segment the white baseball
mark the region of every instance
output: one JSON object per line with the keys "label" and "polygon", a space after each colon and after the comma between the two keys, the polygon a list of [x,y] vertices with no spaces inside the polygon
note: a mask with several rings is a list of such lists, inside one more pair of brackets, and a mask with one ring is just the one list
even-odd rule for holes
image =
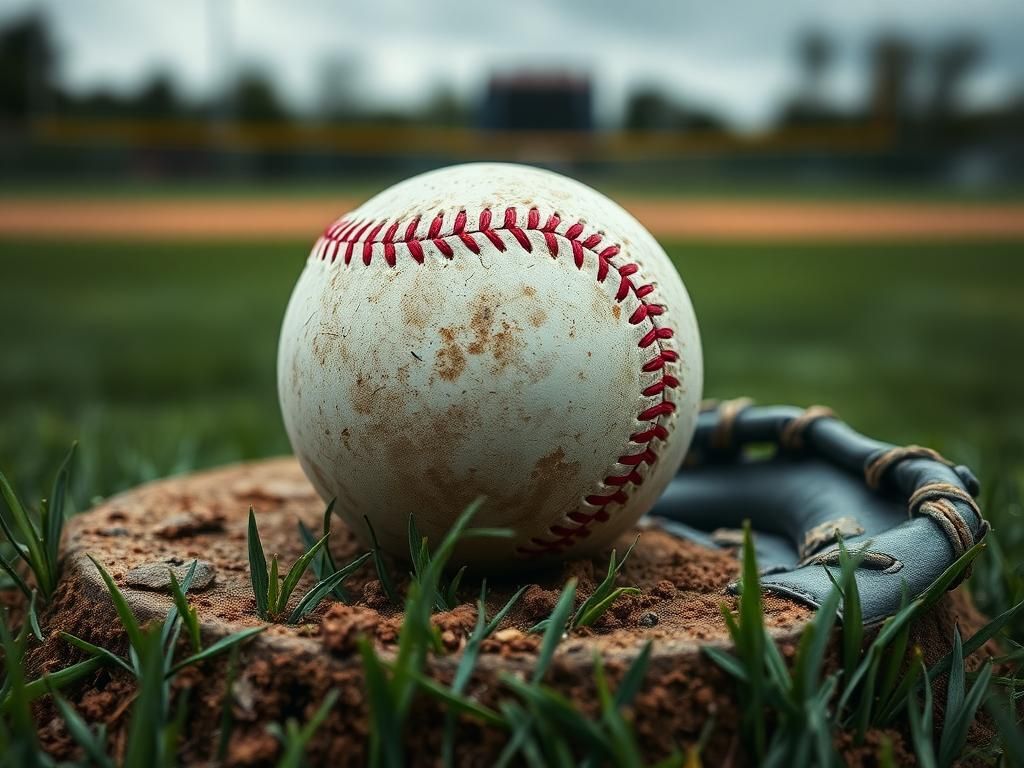
{"label": "white baseball", "polygon": [[702,385],[702,358],[697,325],[685,286],[663,250],[639,222],[612,201],[584,185],[548,171],[508,164],[469,164],[426,173],[393,186],[330,225],[316,242],[292,295],[284,319],[278,355],[279,395],[287,433],[304,471],[323,499],[337,499],[336,509],[365,542],[367,514],[384,549],[406,554],[409,514],[433,545],[468,503],[481,494],[488,498],[473,524],[512,528],[513,539],[470,539],[457,551],[457,561],[499,567],[597,551],[610,543],[650,508],[679,466],[694,431]]}

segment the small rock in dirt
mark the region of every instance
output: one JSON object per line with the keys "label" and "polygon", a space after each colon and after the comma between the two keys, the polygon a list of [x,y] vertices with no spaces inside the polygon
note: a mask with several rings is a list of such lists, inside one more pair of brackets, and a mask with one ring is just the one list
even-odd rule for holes
{"label": "small rock in dirt", "polygon": [[[180,583],[191,567],[192,559],[172,558],[144,564],[128,571],[125,577],[126,584],[132,588],[157,591],[169,591],[171,584],[169,573],[171,569]],[[198,560],[191,588],[192,592],[201,591],[207,588],[213,581],[216,569],[210,561]]]}
{"label": "small rock in dirt", "polygon": [[658,615],[651,611],[649,611],[642,614],[639,618],[638,622],[640,626],[649,628],[657,625],[659,621]]}
{"label": "small rock in dirt", "polygon": [[515,628],[508,628],[497,631],[492,635],[493,639],[499,642],[505,643],[514,641],[522,637],[524,633],[520,630]]}

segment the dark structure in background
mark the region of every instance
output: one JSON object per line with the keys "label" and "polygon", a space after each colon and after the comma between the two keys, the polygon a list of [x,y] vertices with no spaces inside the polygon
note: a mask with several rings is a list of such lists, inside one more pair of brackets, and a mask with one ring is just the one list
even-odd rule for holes
{"label": "dark structure in background", "polygon": [[491,77],[479,111],[479,124],[482,129],[493,131],[564,131],[587,132],[593,129],[592,90],[589,78],[562,73],[533,73],[529,74],[495,75]]}

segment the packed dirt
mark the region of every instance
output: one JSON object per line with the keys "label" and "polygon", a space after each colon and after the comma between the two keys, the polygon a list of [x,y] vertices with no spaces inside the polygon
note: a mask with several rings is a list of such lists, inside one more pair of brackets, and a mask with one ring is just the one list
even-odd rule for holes
{"label": "packed dirt", "polygon": [[[286,568],[302,550],[297,522],[318,531],[324,508],[293,459],[281,459],[236,466],[151,484],[114,498],[69,522],[63,583],[45,618],[46,641],[29,654],[30,674],[54,671],[82,657],[57,636],[63,630],[117,650],[126,645],[105,589],[86,553],[105,563],[141,620],[161,620],[171,604],[158,573],[168,565],[180,569],[200,559],[202,573],[190,600],[198,610],[206,645],[230,632],[260,624],[249,582],[246,542],[247,508],[254,505],[267,556],[279,552]],[[613,684],[647,641],[654,641],[648,676],[632,710],[645,758],[653,760],[695,743],[709,717],[716,722],[705,752],[705,764],[714,765],[737,755],[738,737],[732,682],[700,652],[700,645],[727,643],[720,606],[736,607],[725,588],[739,570],[733,551],[704,549],[652,528],[644,530],[618,581],[639,588],[641,594],[621,598],[593,627],[574,631],[560,646],[547,681],[589,713],[597,707],[592,674],[595,653],[601,655]],[[274,762],[280,747],[265,726],[292,717],[305,722],[332,687],[340,691],[339,701],[310,744],[311,764],[364,765],[368,743],[367,700],[355,640],[365,635],[385,657],[396,644],[403,614],[388,601],[370,561],[344,585],[353,598],[348,605],[329,600],[297,627],[275,624],[244,647],[232,693],[232,728],[226,760],[227,765],[265,765]],[[526,674],[534,665],[540,637],[527,630],[550,613],[567,577],[578,577],[580,599],[590,593],[608,566],[604,556],[489,582],[488,614],[493,614],[522,583],[530,585],[500,628],[485,644],[468,693],[493,707],[502,695],[501,672]],[[226,657],[182,673],[173,683],[177,693],[190,688],[188,717],[184,733],[184,757],[191,765],[209,761],[217,745],[225,692]],[[65,693],[88,721],[106,723],[113,747],[123,744],[134,688],[127,675],[106,667]],[[448,682],[475,620],[479,578],[467,577],[460,592],[461,605],[433,617],[446,652],[430,658],[426,674]],[[932,661],[947,652],[954,622],[966,633],[979,617],[962,598],[950,596],[921,623],[915,639]],[[404,733],[413,764],[436,765],[445,713],[432,699],[419,699]],[[462,717],[458,723],[459,759],[466,765],[490,765],[504,744],[505,733]],[[795,637],[812,612],[781,598],[767,597],[767,621],[787,656],[793,652]],[[60,719],[45,700],[36,707],[42,742],[57,758],[72,758],[76,750]],[[364,549],[336,518],[330,548],[338,563],[350,562]],[[878,754],[868,746],[840,745],[855,763],[873,764]],[[897,758],[905,757],[903,736],[893,731]],[[391,561],[391,572],[398,577],[409,566]],[[636,534],[619,541],[620,554]],[[307,574],[296,593],[313,582]],[[400,592],[408,579],[397,578]]]}
{"label": "packed dirt", "polygon": [[[657,237],[735,241],[837,241],[854,242],[911,239],[1003,239],[1024,237],[1024,205],[1014,202],[964,205],[950,202],[861,201],[681,200],[625,197],[620,202]],[[101,239],[139,240],[186,239],[217,240],[311,238],[339,216],[359,204],[358,198],[323,198],[298,199],[204,200],[156,199],[8,199],[0,207],[0,235],[64,240]]]}

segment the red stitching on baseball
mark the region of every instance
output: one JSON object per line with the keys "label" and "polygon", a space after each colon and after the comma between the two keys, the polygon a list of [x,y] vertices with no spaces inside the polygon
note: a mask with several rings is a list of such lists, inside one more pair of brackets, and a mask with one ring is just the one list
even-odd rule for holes
{"label": "red stitching on baseball", "polygon": [[618,275],[614,299],[620,303],[632,294],[639,306],[627,319],[634,326],[646,323],[649,327],[636,344],[641,349],[654,348],[654,355],[641,366],[642,373],[662,372],[661,378],[642,389],[641,396],[660,398],[658,402],[641,410],[636,418],[649,426],[630,435],[629,442],[637,447],[636,452],[618,456],[616,467],[602,481],[608,492],[586,495],[584,501],[594,510],[579,509],[569,513],[566,518],[578,527],[555,523],[548,528],[551,538],[532,537],[529,545],[518,547],[519,554],[531,556],[561,553],[578,540],[590,536],[592,524],[608,521],[611,516],[610,506],[628,502],[627,486],[639,486],[644,480],[638,469],[643,466],[653,466],[659,458],[655,441],[667,439],[669,431],[661,419],[674,415],[677,404],[668,398],[668,392],[681,386],[678,377],[665,372],[666,366],[679,360],[679,353],[663,343],[676,335],[672,328],[658,325],[656,319],[665,312],[665,306],[646,300],[656,290],[653,284],[636,285],[632,279],[641,269],[636,263],[614,264],[622,248],[615,243],[601,247],[603,236],[596,232],[581,240],[586,225],[581,220],[571,224],[563,234],[557,231],[563,220],[554,212],[542,225],[540,211],[534,207],[527,209],[525,226],[519,225],[520,215],[514,206],[504,210],[501,224],[495,225],[492,210],[485,207],[479,214],[476,231],[467,230],[468,216],[464,209],[456,214],[450,232],[444,232],[444,214],[440,211],[431,221],[425,235],[418,235],[421,217],[417,216],[407,225],[402,239],[396,239],[400,221],[366,221],[342,219],[329,226],[313,251],[319,260],[335,262],[341,246],[345,245],[344,264],[350,266],[355,245],[360,245],[363,265],[371,266],[374,246],[382,244],[384,260],[389,267],[396,267],[396,245],[405,245],[416,264],[424,264],[424,243],[430,243],[447,259],[455,258],[451,242],[457,239],[476,255],[481,252],[476,237],[482,235],[501,253],[508,248],[501,234],[507,231],[527,253],[534,251],[529,232],[540,232],[550,257],[558,258],[561,240],[568,241],[575,266],[582,271],[588,251],[597,261],[597,281],[603,283],[611,270]]}

